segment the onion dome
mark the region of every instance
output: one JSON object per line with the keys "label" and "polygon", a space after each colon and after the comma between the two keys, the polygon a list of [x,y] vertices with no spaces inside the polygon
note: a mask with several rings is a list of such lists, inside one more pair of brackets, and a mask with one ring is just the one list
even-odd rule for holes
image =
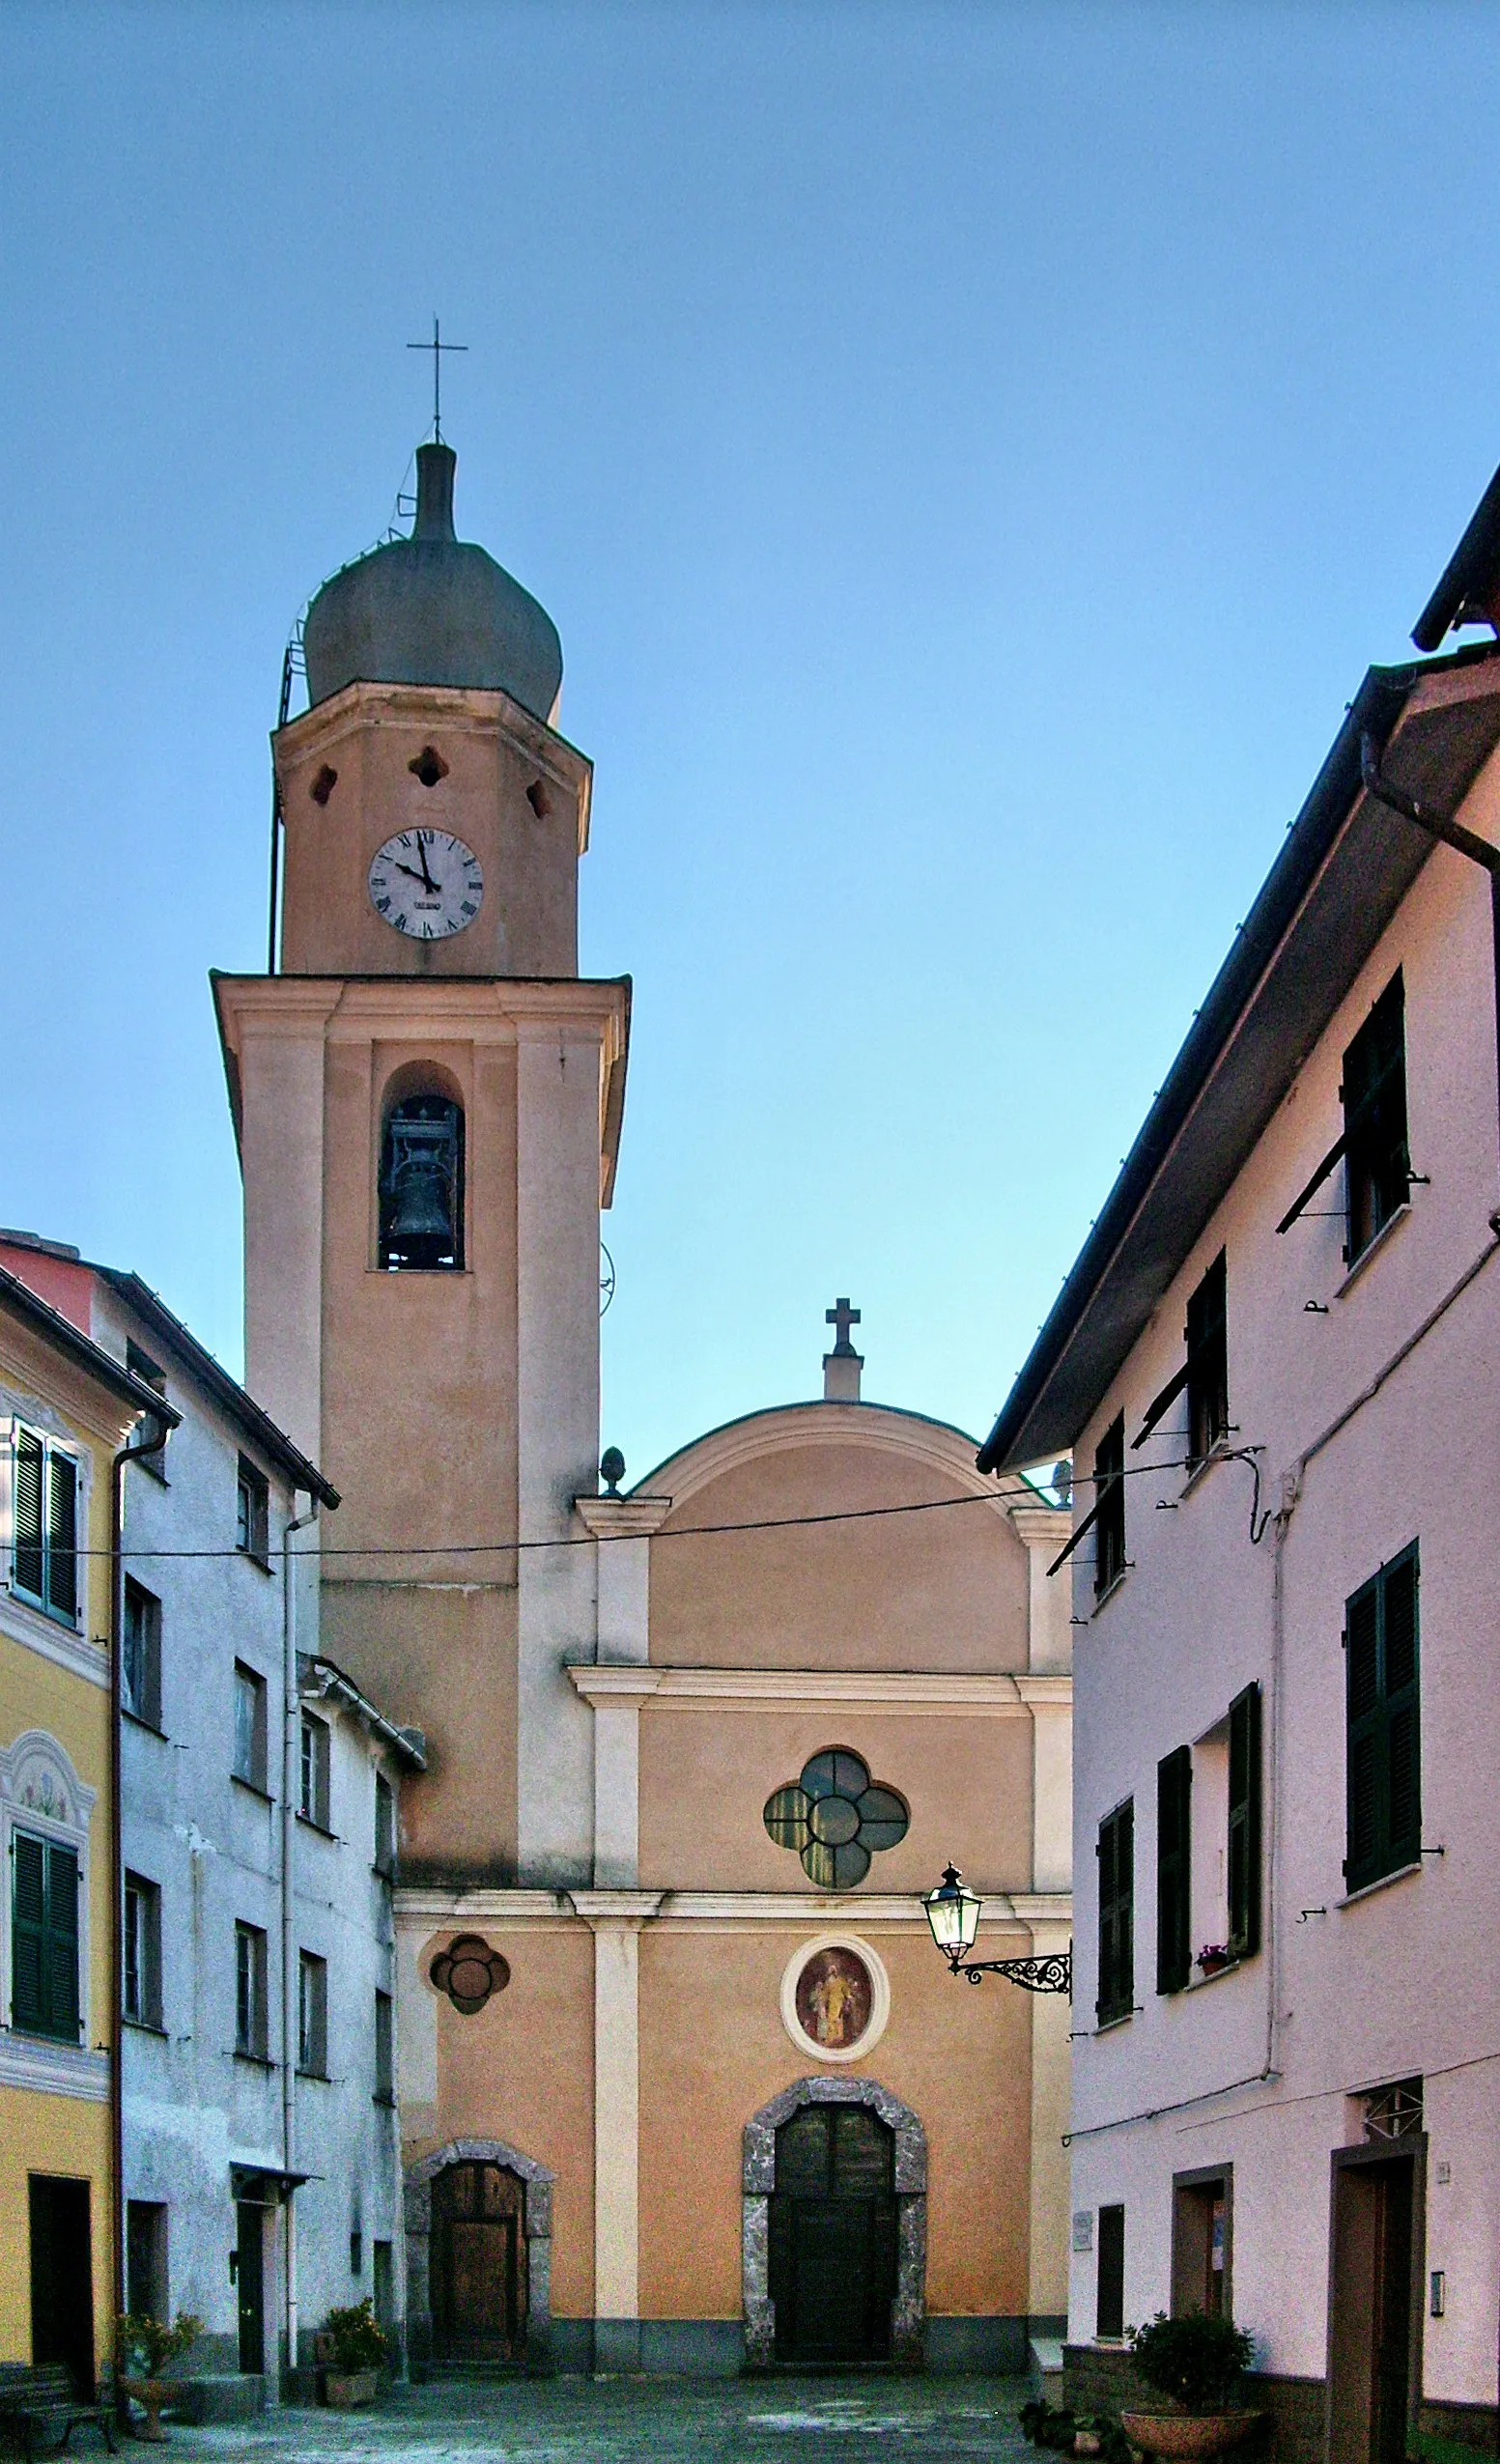
{"label": "onion dome", "polygon": [[456,454],[445,442],[430,441],[417,448],[417,508],[411,536],[381,546],[336,573],[314,597],[305,619],[304,643],[309,702],[317,705],[354,681],[503,691],[538,719],[550,722],[560,688],[563,659],[557,631],[544,609],[481,546],[457,540],[452,513]]}

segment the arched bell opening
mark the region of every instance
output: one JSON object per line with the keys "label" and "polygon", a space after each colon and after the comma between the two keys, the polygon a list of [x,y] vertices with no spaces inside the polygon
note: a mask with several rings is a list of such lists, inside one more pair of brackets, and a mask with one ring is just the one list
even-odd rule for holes
{"label": "arched bell opening", "polygon": [[465,1112],[449,1082],[437,1071],[403,1070],[392,1079],[383,1107],[378,1180],[378,1265],[387,1270],[462,1270],[465,1263]]}

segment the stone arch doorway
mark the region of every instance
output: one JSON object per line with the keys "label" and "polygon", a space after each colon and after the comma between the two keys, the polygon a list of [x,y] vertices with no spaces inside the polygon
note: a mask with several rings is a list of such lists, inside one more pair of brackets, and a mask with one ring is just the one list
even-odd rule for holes
{"label": "stone arch doorway", "polygon": [[412,2361],[419,2370],[428,2361],[481,2361],[536,2368],[548,2365],[551,2337],[552,2172],[499,2140],[452,2140],[408,2168],[406,2178],[409,2332]]}
{"label": "stone arch doorway", "polygon": [[747,2360],[751,2366],[859,2366],[877,2361],[917,2368],[922,2362],[926,2222],[925,2133],[913,2110],[874,2081],[820,2076],[804,2080],[769,2103],[746,2127],[744,2138],[744,2290]]}

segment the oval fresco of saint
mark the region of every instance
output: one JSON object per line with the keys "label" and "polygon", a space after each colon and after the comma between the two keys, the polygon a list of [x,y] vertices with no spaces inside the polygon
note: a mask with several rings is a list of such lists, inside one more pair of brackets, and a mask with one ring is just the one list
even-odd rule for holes
{"label": "oval fresco of saint", "polygon": [[869,2027],[873,2005],[873,1983],[866,1965],[852,1949],[837,1944],[818,1950],[807,1961],[798,1977],[795,1997],[797,2019],[809,2040],[830,2053],[846,2053],[859,2043]]}

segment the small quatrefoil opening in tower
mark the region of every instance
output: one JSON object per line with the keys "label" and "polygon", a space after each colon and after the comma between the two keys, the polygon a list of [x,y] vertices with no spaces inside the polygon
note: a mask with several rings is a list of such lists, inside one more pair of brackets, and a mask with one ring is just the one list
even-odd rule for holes
{"label": "small quatrefoil opening in tower", "polygon": [[320,769],[310,787],[311,799],[321,807],[325,807],[337,783],[338,772],[325,762]]}
{"label": "small quatrefoil opening in tower", "polygon": [[797,1854],[807,1877],[819,1888],[842,1890],[856,1886],[867,1875],[873,1854],[896,1846],[908,1831],[910,1816],[906,1801],[890,1786],[872,1783],[866,1764],[849,1749],[832,1748],[815,1755],[807,1764],[797,1784],[780,1788],[766,1801],[763,1817],[768,1833],[777,1844]]}
{"label": "small quatrefoil opening in tower", "polygon": [[434,787],[449,773],[449,766],[435,747],[428,743],[408,765],[410,771],[426,789]]}

